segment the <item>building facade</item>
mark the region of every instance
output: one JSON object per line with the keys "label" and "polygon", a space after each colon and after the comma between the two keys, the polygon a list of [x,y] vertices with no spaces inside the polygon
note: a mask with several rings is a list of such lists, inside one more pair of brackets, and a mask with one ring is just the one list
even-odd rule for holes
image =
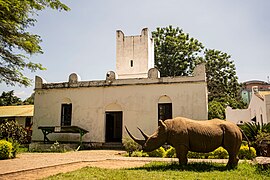
{"label": "building facade", "polygon": [[[238,124],[241,124],[247,122],[253,122],[262,124],[269,123],[270,121],[270,91],[262,90],[264,89],[257,87],[259,86],[253,86],[251,92],[252,93],[249,105],[247,109],[232,109],[231,107],[227,107],[226,110],[226,119],[234,122]],[[259,90],[261,89],[262,91]]]}
{"label": "building facade", "polygon": [[[83,138],[84,142],[96,143],[117,142],[122,142],[123,137],[127,136],[124,127],[127,126],[136,136],[141,137],[136,128],[139,127],[148,134],[152,134],[158,126],[158,119],[167,119],[180,116],[201,120],[207,119],[207,88],[205,72],[205,67],[203,64],[196,67],[192,76],[182,77],[159,77],[159,73],[157,69],[153,68],[154,63],[153,54],[153,45],[147,29],[143,29],[140,36],[124,36],[121,31],[117,31],[116,35],[117,43],[117,49],[116,72],[111,71],[107,72],[105,80],[95,81],[81,81],[79,76],[75,73],[71,74],[66,82],[58,83],[48,83],[40,77],[36,77],[35,82],[35,106],[33,132],[32,141],[43,141],[43,135],[41,131],[38,127],[43,126],[76,126],[81,127],[89,131]],[[53,141],[57,140],[68,141],[76,141],[79,136],[72,134],[49,134],[48,137]]]}
{"label": "building facade", "polygon": [[242,98],[245,103],[249,104],[251,100],[252,96],[253,92],[252,94],[252,89],[253,87],[257,87],[259,91],[268,91],[270,90],[270,86],[269,82],[262,81],[258,80],[253,80],[249,81],[243,82],[241,93]]}

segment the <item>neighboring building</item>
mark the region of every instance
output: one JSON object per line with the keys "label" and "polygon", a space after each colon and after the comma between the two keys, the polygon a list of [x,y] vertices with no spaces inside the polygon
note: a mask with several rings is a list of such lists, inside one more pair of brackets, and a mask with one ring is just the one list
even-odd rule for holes
{"label": "neighboring building", "polygon": [[5,119],[10,120],[14,120],[18,122],[21,126],[27,129],[32,127],[31,126],[33,121],[32,122],[33,117],[34,105],[21,105],[17,106],[0,106],[0,121],[2,121]]}
{"label": "neighboring building", "polygon": [[246,122],[254,122],[262,124],[265,123],[269,123],[270,121],[270,91],[259,91],[259,87],[253,85],[251,93],[252,91],[251,99],[249,105],[247,109],[232,109],[231,107],[227,107],[226,110],[226,119],[234,122],[238,124],[240,124]]}
{"label": "neighboring building", "polygon": [[[159,73],[157,69],[153,68],[154,63],[153,52],[154,51],[152,41],[149,35],[148,29],[143,29],[140,36],[124,36],[123,32],[117,30],[117,46],[116,73],[110,70],[106,75],[106,80],[94,81],[81,81],[79,76],[73,72],[69,77],[68,82],[56,83],[46,83],[41,77],[36,77],[35,84],[35,105],[33,131],[32,141],[43,141],[43,135],[41,131],[38,127],[43,126],[79,126],[90,132],[83,137],[84,142],[94,143],[121,142],[123,137],[127,136],[123,126],[127,126],[136,136],[141,137],[136,127],[141,127],[145,132],[150,134],[154,132],[158,126],[158,120],[181,116],[195,119],[204,120],[208,118],[207,105],[207,88],[205,70],[204,64],[195,68],[193,76],[179,77],[159,77]],[[74,141],[78,140],[78,135],[70,134],[54,134],[48,134],[49,140]]]}
{"label": "neighboring building", "polygon": [[259,91],[269,91],[270,89],[270,84],[268,82],[257,80],[253,80],[249,81],[243,82],[242,91],[241,89],[241,94],[242,98],[245,103],[249,104],[252,96],[252,87],[257,86]]}

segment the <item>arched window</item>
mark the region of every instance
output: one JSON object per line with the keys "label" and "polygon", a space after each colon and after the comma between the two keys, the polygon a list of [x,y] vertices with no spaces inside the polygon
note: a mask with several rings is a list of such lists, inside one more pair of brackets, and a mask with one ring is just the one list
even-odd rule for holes
{"label": "arched window", "polygon": [[61,126],[71,126],[72,114],[72,104],[70,99],[69,98],[65,98],[62,102],[61,107]]}
{"label": "arched window", "polygon": [[166,95],[159,97],[158,106],[158,120],[162,120],[171,119],[172,117],[172,102],[170,98]]}

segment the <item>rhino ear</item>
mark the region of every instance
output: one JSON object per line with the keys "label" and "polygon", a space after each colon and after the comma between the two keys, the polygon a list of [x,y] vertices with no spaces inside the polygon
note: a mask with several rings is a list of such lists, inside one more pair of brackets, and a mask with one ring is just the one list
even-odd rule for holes
{"label": "rhino ear", "polygon": [[159,120],[158,123],[159,129],[162,130],[166,131],[167,129],[167,127],[165,123],[161,120]]}

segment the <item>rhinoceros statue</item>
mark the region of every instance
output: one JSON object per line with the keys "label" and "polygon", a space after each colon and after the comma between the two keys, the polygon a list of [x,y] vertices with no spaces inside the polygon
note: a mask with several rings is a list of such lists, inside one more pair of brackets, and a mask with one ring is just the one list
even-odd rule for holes
{"label": "rhinoceros statue", "polygon": [[185,165],[188,161],[187,155],[188,151],[199,152],[207,153],[212,151],[221,146],[226,149],[229,155],[229,159],[226,167],[232,168],[236,167],[239,160],[237,156],[242,142],[242,133],[238,126],[233,123],[226,121],[218,119],[200,121],[181,117],[177,117],[177,118],[165,120],[166,121],[159,120],[158,128],[153,135],[149,136],[143,132],[140,128],[138,128],[145,140],[141,140],[133,136],[125,126],[127,132],[132,139],[136,142],[141,145],[143,150],[147,152],[153,151],[166,143],[172,146],[176,149],[176,154],[179,161],[180,165]]}

